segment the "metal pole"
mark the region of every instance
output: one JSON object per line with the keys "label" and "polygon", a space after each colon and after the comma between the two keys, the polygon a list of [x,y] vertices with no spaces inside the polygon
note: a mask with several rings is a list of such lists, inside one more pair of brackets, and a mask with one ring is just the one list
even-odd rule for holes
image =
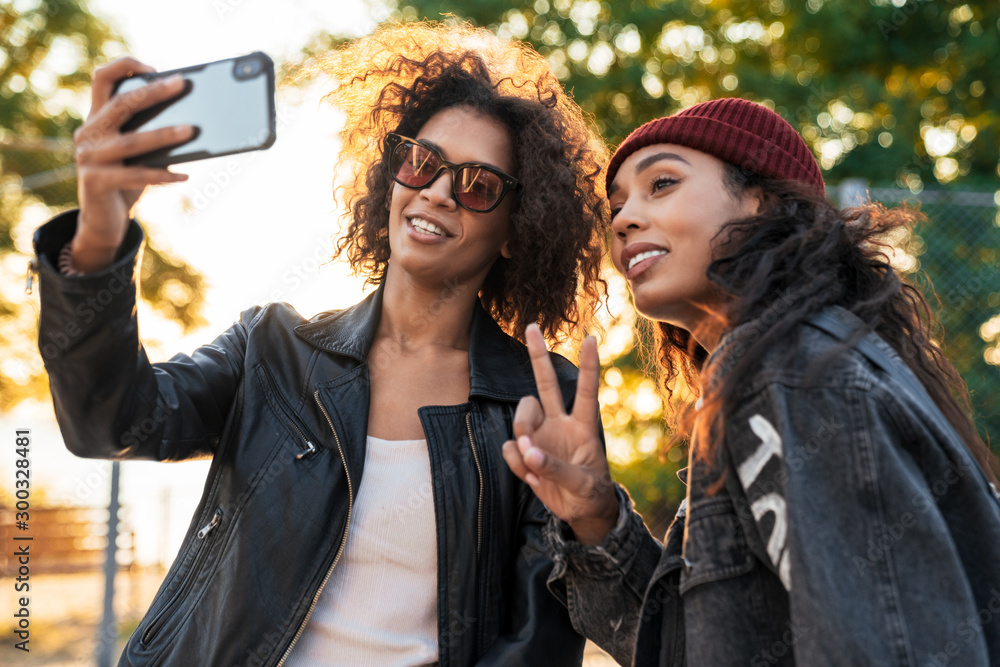
{"label": "metal pole", "polygon": [[115,579],[117,569],[116,554],[117,549],[116,545],[118,530],[119,488],[120,462],[112,462],[112,469],[107,538],[107,544],[105,568],[105,584],[103,617],[99,628],[97,640],[97,656],[96,663],[97,667],[111,667],[112,661],[112,655],[117,645],[117,630],[113,604]]}

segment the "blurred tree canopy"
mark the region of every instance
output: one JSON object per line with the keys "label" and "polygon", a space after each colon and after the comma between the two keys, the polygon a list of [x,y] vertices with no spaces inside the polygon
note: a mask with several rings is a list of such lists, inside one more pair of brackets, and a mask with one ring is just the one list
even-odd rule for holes
{"label": "blurred tree canopy", "polygon": [[[91,72],[111,54],[125,50],[121,40],[104,21],[91,15],[85,0],[21,0],[0,5],[0,204],[0,263],[8,277],[0,294],[0,349],[4,350],[0,371],[0,410],[8,410],[24,398],[44,396],[48,389],[35,343],[36,302],[22,293],[23,282],[12,277],[25,275],[30,249],[25,246],[33,227],[58,212],[76,205],[76,182],[72,151],[72,133],[82,122],[81,114],[88,106]],[[188,330],[202,324],[202,275],[184,262],[171,257],[148,242],[142,265],[141,296],[160,313]]]}
{"label": "blurred tree canopy", "polygon": [[[898,201],[929,188],[995,189],[1000,167],[1000,4],[992,0],[479,0],[386,0],[388,12],[395,20],[465,20],[532,44],[543,55],[613,147],[641,123],[708,99],[738,95],[769,105],[794,125],[811,146],[830,185],[855,177],[890,188]],[[898,240],[914,255],[910,271],[925,270],[941,298],[946,351],[970,385],[980,430],[1000,440],[1000,372],[1000,280],[997,206],[958,209],[943,203],[923,207],[930,219],[914,238]],[[602,412],[615,476],[626,484],[653,530],[661,530],[684,491],[675,473],[687,456],[675,450],[664,452],[659,398],[641,371],[640,336],[633,332],[626,291],[620,284],[611,311],[624,314],[612,324],[603,348]],[[340,37],[320,34],[306,50],[314,52],[337,44]]]}
{"label": "blurred tree canopy", "polygon": [[639,124],[698,102],[718,97],[741,96],[765,103],[780,113],[804,135],[820,160],[828,183],[855,176],[878,182],[897,177],[904,185],[962,180],[990,185],[998,173],[1000,122],[1000,4],[989,0],[855,0],[626,0],[618,2],[591,0],[399,0],[396,17],[406,20],[452,15],[531,43],[547,58],[581,105],[594,114],[605,139],[615,145]]}

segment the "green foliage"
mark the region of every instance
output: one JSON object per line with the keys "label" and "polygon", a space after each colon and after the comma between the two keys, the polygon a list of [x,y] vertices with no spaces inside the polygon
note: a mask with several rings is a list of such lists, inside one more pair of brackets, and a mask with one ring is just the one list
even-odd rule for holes
{"label": "green foliage", "polygon": [[[900,9],[888,0],[855,1],[633,0],[612,3],[595,0],[481,0],[473,4],[449,0],[403,0],[398,6],[397,17],[440,19],[449,14],[530,42],[547,57],[581,104],[596,115],[596,121],[608,141],[616,145],[636,125],[705,99],[737,95],[769,104],[795,125],[822,158],[827,181],[834,183],[848,176],[873,180],[919,178],[924,182],[963,180],[983,182],[996,174],[1000,95],[1000,4],[985,0],[971,2],[910,0]],[[969,140],[971,129],[959,136],[952,155],[958,167],[935,175],[936,159],[928,159],[921,133],[949,125],[956,134],[970,124],[979,136]]]}
{"label": "green foliage", "polygon": [[[80,111],[88,106],[91,73],[109,52],[123,51],[122,41],[105,22],[90,14],[85,0],[39,0],[0,4],[0,134],[0,261],[6,262],[19,253],[14,241],[18,233],[29,235],[31,231],[17,228],[28,211],[33,223],[76,204],[76,181],[72,150],[72,133],[82,122]],[[34,303],[9,291],[0,293],[0,346],[6,358],[17,360],[0,372],[0,410],[8,410],[24,398],[44,396],[48,387],[34,343]],[[189,330],[202,324],[202,277],[195,269],[147,244],[142,270],[141,296],[160,312]]]}
{"label": "green foliage", "polygon": [[66,170],[57,171],[72,163],[71,136],[80,120],[70,108],[87,89],[89,80],[86,67],[97,59],[105,46],[119,43],[106,24],[89,16],[77,2],[51,1],[35,3],[29,10],[9,2],[0,6],[0,123],[0,232],[0,253],[13,250],[12,228],[20,218],[20,212],[28,204],[39,201],[56,206],[69,206],[76,189],[67,185]]}
{"label": "green foliage", "polygon": [[671,460],[653,455],[635,459],[627,463],[612,463],[611,468],[612,478],[627,488],[633,500],[636,510],[640,513],[653,536],[662,539],[673,518],[677,508],[686,493],[686,487],[677,474],[678,468],[687,464],[679,465]]}

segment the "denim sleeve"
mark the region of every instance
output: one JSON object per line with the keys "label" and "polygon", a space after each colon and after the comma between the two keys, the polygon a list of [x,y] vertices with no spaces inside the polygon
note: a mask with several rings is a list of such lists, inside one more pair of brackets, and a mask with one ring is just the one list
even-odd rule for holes
{"label": "denim sleeve", "polygon": [[960,664],[988,664],[989,660],[981,632],[962,633],[963,624],[977,616],[977,605],[945,513],[950,483],[968,472],[942,465],[934,472],[925,465],[933,456],[934,442],[890,392],[876,385],[809,387],[774,383],[757,392],[727,419],[726,447],[735,469],[733,481],[748,539],[780,578],[789,595],[791,613],[789,638],[797,663],[815,665],[882,664],[946,664],[960,654]]}
{"label": "denim sleeve", "polygon": [[191,355],[177,355],[168,362],[151,364],[139,339],[136,303],[139,264],[144,234],[133,220],[116,262],[104,270],[81,276],[66,277],[57,270],[54,259],[76,231],[77,211],[70,211],[54,218],[36,231],[35,240],[40,293],[39,346],[48,376],[56,416],[67,448],[78,456],[93,458],[175,460],[208,457],[213,453],[241,379],[249,324],[256,311],[252,310],[212,343],[201,347]]}
{"label": "denim sleeve", "polygon": [[633,509],[632,502],[624,488],[615,484],[620,508],[618,523],[600,545],[582,545],[574,539],[569,525],[552,516],[545,530],[545,536],[554,564],[548,583],[549,589],[568,609],[574,628],[609,653],[621,665],[631,664],[644,596],[662,554],[663,546],[650,535],[641,518]]}

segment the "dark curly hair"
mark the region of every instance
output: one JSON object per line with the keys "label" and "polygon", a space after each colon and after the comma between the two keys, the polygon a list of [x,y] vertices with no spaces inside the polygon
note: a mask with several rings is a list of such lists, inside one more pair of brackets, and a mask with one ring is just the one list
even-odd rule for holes
{"label": "dark curly hair", "polygon": [[[794,354],[794,338],[803,320],[829,306],[838,305],[855,314],[890,345],[908,365],[967,446],[991,481],[996,483],[996,461],[974,426],[967,387],[958,372],[934,341],[941,338],[940,326],[921,290],[896,272],[889,261],[886,235],[893,230],[911,228],[925,218],[915,208],[888,209],[876,203],[840,210],[818,193],[799,182],[764,179],[743,168],[725,162],[724,183],[732,195],[739,197],[752,188],[763,198],[759,214],[725,224],[713,240],[716,258],[708,267],[707,276],[727,298],[717,314],[727,331],[754,320],[760,322],[721,382],[702,377],[713,389],[705,391],[697,456],[713,457],[723,428],[723,414],[730,414],[745,383],[767,351],[780,347]],[[676,380],[683,379],[698,394],[700,372],[708,355],[688,331],[659,321],[653,325],[661,389],[670,397]],[[688,433],[693,419],[689,406],[668,401],[673,411],[669,416],[682,432]],[[811,371],[820,372],[823,359]]]}
{"label": "dark curly hair", "polygon": [[328,73],[335,88],[325,97],[346,114],[342,155],[353,162],[353,180],[337,189],[347,207],[347,226],[337,242],[335,257],[346,256],[355,272],[374,285],[382,284],[391,255],[387,227],[391,181],[383,164],[384,139],[390,131],[413,137],[434,114],[451,107],[466,106],[497,120],[510,131],[516,176],[523,185],[512,208],[509,247],[512,259],[499,258],[487,276],[479,294],[485,308],[508,334],[522,341],[525,326],[536,322],[550,341],[580,340],[580,334],[595,325],[594,315],[607,287],[599,273],[609,212],[600,188],[607,159],[606,147],[586,123],[582,112],[563,88],[542,56],[522,43],[505,41],[485,30],[432,23],[392,23],[323,56],[311,70]]}

